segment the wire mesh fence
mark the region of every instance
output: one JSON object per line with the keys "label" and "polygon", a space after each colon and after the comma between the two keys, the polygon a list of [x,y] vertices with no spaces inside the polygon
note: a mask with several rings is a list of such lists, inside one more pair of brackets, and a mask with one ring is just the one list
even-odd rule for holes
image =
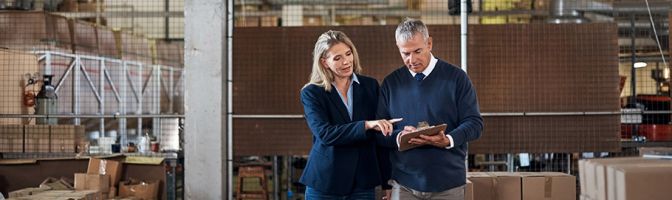
{"label": "wire mesh fence", "polygon": [[[171,122],[180,117],[183,112],[184,92],[182,44],[182,29],[182,1],[172,4],[168,1],[137,2],[131,1],[4,1],[0,2],[0,43],[2,58],[0,65],[2,88],[0,110],[2,125],[9,127],[2,129],[15,134],[32,133],[33,126],[47,125],[45,129],[35,128],[44,132],[45,142],[39,150],[28,148],[24,141],[2,142],[2,147],[17,146],[16,152],[62,152],[63,148],[58,149],[52,145],[59,143],[53,139],[61,138],[57,126],[73,125],[78,131],[69,131],[67,152],[90,151],[94,154],[108,152],[109,148],[99,144],[101,138],[122,144],[124,151],[140,142],[141,138],[148,137],[158,141],[163,140],[162,136],[174,138],[160,149],[167,150],[180,150],[176,136],[177,124]],[[15,125],[26,126],[15,130]],[[143,152],[150,152],[147,147]]]}
{"label": "wire mesh fence", "polygon": [[[469,166],[471,171],[555,171],[576,174],[578,158],[636,156],[640,146],[672,146],[669,50],[669,0],[468,0],[467,70],[477,90],[485,127],[483,137],[470,144]],[[143,143],[145,133],[169,149],[179,149],[179,137],[162,134],[176,131],[176,121],[184,112],[184,0],[131,1],[127,0],[33,0],[0,0],[0,150],[6,153],[75,153],[92,141],[118,144]],[[394,28],[406,17],[418,18],[426,23],[434,40],[433,56],[456,65],[461,64],[459,0],[326,0],[233,0],[233,103],[234,153],[238,156],[281,155],[305,156],[310,149],[311,135],[306,127],[298,91],[308,80],[312,49],[317,36],[327,30],[341,30],[350,36],[359,50],[365,74],[380,80],[402,64],[394,39]],[[58,98],[47,98],[42,91],[49,91]],[[98,147],[94,152],[105,152],[112,149]],[[286,163],[295,163],[292,157]]]}
{"label": "wire mesh fence", "polygon": [[[35,186],[49,176],[72,178],[73,173],[81,172],[81,163],[77,158],[84,156],[108,156],[123,154],[129,157],[144,157],[164,160],[154,169],[144,169],[137,175],[128,166],[124,167],[131,178],[143,180],[158,180],[164,187],[154,196],[161,199],[181,199],[180,162],[181,138],[184,115],[184,105],[183,18],[184,14],[183,1],[67,0],[0,0],[0,159],[3,163],[0,170],[6,180],[0,191],[5,196],[12,191]],[[20,178],[13,177],[13,172],[30,169],[43,170],[47,173]],[[58,167],[49,167],[54,163],[26,162],[26,160],[59,160]],[[109,188],[101,188],[106,196]],[[17,162],[29,165],[11,165]],[[117,179],[111,186],[119,184]]]}
{"label": "wire mesh fence", "polygon": [[[669,61],[669,1],[585,0],[474,0],[468,1],[467,71],[477,89],[481,112],[485,120],[485,128],[482,138],[470,144],[469,171],[563,172],[578,175],[578,160],[584,158],[637,156],[640,146],[670,146],[672,131],[665,128],[670,124]],[[308,81],[312,48],[319,34],[328,30],[343,30],[353,41],[359,52],[365,75],[381,80],[396,68],[403,66],[394,42],[394,27],[406,17],[418,18],[427,24],[434,41],[432,55],[453,64],[460,65],[459,1],[445,0],[333,1],[257,1],[235,0],[233,44],[234,74],[234,153],[238,155],[295,155],[299,152],[305,155],[310,150],[311,135],[301,117],[291,117],[302,114],[298,90]],[[282,119],[273,119],[270,115],[281,115]],[[273,95],[273,101],[265,101]]]}

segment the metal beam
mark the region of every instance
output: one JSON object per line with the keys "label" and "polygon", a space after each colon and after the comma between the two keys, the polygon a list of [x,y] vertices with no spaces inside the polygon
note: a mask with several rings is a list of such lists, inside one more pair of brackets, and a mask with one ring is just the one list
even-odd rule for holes
{"label": "metal beam", "polygon": [[163,11],[107,11],[99,13],[93,12],[54,12],[53,14],[64,16],[70,18],[92,18],[98,16],[108,18],[143,18],[166,17],[184,17],[184,12],[174,11],[167,12]]}
{"label": "metal beam", "polygon": [[[325,9],[315,10],[303,10],[303,16],[325,16],[333,14],[338,15],[349,15],[372,16],[390,16],[405,17],[436,16],[455,17],[448,15],[447,11],[416,11],[403,8],[387,8],[371,9],[349,8],[334,8],[334,14]],[[485,11],[473,12],[472,16],[494,16],[517,15],[546,16],[548,16],[548,11],[542,10],[528,10],[519,9],[515,10]],[[269,11],[248,11],[236,13],[236,17],[245,17],[250,16],[254,17],[269,16],[282,16],[282,10],[271,10]]]}

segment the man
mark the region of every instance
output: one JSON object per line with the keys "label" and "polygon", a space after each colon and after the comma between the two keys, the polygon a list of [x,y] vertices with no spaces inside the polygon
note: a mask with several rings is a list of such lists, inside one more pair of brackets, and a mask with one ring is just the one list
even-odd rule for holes
{"label": "man", "polygon": [[380,143],[392,148],[399,148],[399,136],[414,130],[418,122],[426,122],[430,125],[448,124],[446,131],[433,136],[422,136],[411,139],[408,143],[423,145],[417,148],[401,152],[397,151],[390,151],[391,171],[392,199],[463,199],[466,177],[465,160],[468,142],[478,139],[483,128],[476,93],[466,73],[455,66],[432,56],[432,39],[429,35],[427,28],[422,21],[414,19],[406,19],[397,28],[395,33],[396,43],[405,66],[394,71],[385,78],[381,87],[381,96],[379,100],[377,118],[387,119],[394,118],[404,118],[401,122],[395,124],[395,130],[391,137],[378,137]]}

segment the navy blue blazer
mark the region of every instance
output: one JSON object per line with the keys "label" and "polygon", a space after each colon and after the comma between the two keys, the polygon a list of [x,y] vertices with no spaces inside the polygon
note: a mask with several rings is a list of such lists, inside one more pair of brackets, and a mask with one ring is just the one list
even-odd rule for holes
{"label": "navy blue blazer", "polygon": [[[359,84],[353,81],[352,97],[353,101],[353,119],[351,120],[344,104],[335,88],[328,92],[318,85],[310,85],[301,90],[301,101],[304,107],[306,121],[313,135],[313,145],[309,155],[307,164],[300,179],[301,183],[324,193],[336,195],[346,195],[358,190],[370,189],[380,185],[389,178],[389,163],[387,150],[376,147],[375,134],[381,134],[376,131],[365,131],[364,120],[375,120],[379,88],[378,82],[374,78],[358,75]],[[381,176],[381,169],[384,175]]]}

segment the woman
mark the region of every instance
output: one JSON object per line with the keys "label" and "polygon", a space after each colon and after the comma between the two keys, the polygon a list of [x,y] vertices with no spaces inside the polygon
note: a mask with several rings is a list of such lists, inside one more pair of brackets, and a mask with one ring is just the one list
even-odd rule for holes
{"label": "woman", "polygon": [[387,181],[389,169],[389,163],[386,152],[378,152],[374,138],[375,134],[389,134],[393,128],[392,124],[386,120],[374,120],[376,111],[379,88],[378,82],[372,78],[360,75],[361,68],[356,48],[349,38],[343,33],[339,31],[327,31],[318,38],[313,51],[313,65],[309,83],[304,86],[301,92],[301,100],[303,104],[307,123],[313,135],[313,144],[308,161],[301,178],[300,182],[307,186],[305,195],[307,200],[316,199],[375,199],[374,188]]}

